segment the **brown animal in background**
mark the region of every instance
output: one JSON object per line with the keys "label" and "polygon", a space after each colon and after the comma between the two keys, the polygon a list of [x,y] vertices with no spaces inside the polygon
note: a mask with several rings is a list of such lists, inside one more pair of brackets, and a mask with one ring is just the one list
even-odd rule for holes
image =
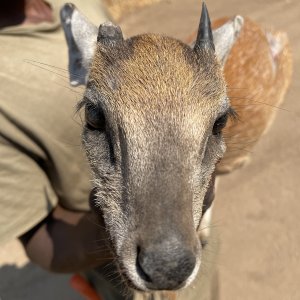
{"label": "brown animal in background", "polygon": [[114,21],[118,21],[125,15],[145,6],[160,2],[162,0],[104,0],[105,5],[108,12]]}
{"label": "brown animal in background", "polygon": [[226,82],[228,86],[228,94],[232,106],[238,114],[239,118],[238,122],[229,121],[224,131],[224,135],[228,136],[227,140],[227,150],[221,162],[217,167],[218,172],[226,172],[231,171],[247,162],[251,154],[249,154],[255,144],[267,130],[271,125],[290,84],[292,72],[292,62],[291,53],[286,34],[281,32],[266,32],[259,26],[250,20],[245,18],[244,26],[239,38],[233,47],[225,65],[224,72]]}
{"label": "brown animal in background", "polygon": [[[101,24],[97,34],[97,28],[88,22],[70,3],[60,12],[69,48],[71,81],[73,85],[86,83],[86,91],[79,106],[85,109],[86,124],[83,130],[83,142],[93,172],[96,197],[92,205],[100,208],[104,215],[106,226],[111,238],[111,244],[119,267],[126,281],[134,288],[143,291],[175,290],[186,287],[195,279],[200,267],[204,244],[200,242],[201,227],[209,219],[212,200],[215,167],[224,154],[226,149],[222,131],[229,117],[235,115],[230,103],[228,93],[233,97],[230,86],[227,91],[222,68],[243,25],[243,18],[235,17],[213,32],[205,5],[203,7],[199,29],[194,47],[189,46],[175,39],[159,35],[147,34],[124,40],[121,29],[110,23]],[[269,55],[274,77],[280,69],[281,64],[275,63],[268,41],[266,51],[258,54],[250,47],[241,50],[243,54],[232,52],[230,57],[233,68],[224,70],[226,74],[246,68],[243,73],[250,75],[254,72],[246,59],[252,55],[265,60]],[[253,29],[247,20],[245,36]],[[286,82],[279,92],[284,93],[287,86]],[[276,51],[277,58],[282,57]],[[234,81],[229,84],[240,84]]]}
{"label": "brown animal in background", "polygon": [[[285,33],[281,32],[264,31],[259,25],[247,18],[246,18],[238,39],[231,50],[224,67],[225,80],[227,84],[227,89],[231,104],[238,115],[238,121],[230,120],[223,131],[227,147],[225,155],[217,166],[217,173],[227,173],[243,165],[250,159],[251,151],[256,143],[271,125],[290,84],[292,72],[292,59],[287,37]],[[223,18],[213,22],[213,27],[217,28],[227,22],[230,18]],[[196,33],[195,33],[187,39],[187,43],[192,43],[195,39]]]}

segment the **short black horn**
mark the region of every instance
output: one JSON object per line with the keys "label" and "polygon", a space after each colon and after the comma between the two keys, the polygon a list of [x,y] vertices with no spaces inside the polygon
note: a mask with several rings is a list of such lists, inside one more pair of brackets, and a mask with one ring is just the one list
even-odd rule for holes
{"label": "short black horn", "polygon": [[195,50],[200,49],[212,50],[213,52],[215,49],[213,39],[212,29],[211,28],[211,24],[207,8],[205,3],[203,2],[202,6],[202,10],[199,27],[197,37],[194,48]]}
{"label": "short black horn", "polygon": [[106,23],[101,24],[98,31],[97,42],[99,42],[107,46],[112,46],[124,40],[123,37],[123,35],[120,27],[113,24],[114,23],[108,22],[104,22]]}

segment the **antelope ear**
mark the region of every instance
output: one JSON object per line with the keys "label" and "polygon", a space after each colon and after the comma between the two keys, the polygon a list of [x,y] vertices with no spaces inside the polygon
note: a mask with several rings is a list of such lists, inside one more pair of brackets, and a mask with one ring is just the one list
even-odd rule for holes
{"label": "antelope ear", "polygon": [[222,26],[213,31],[213,36],[216,54],[220,62],[224,65],[229,54],[231,49],[239,35],[244,23],[244,19],[240,16],[236,16],[231,20],[226,23]]}
{"label": "antelope ear", "polygon": [[62,8],[60,12],[60,16],[62,25],[65,35],[68,47],[69,61],[69,70],[70,84],[73,86],[82,85],[86,84],[88,73],[90,63],[93,57],[96,45],[97,39],[97,34],[98,28],[87,20],[85,16],[81,14],[73,4],[67,3]]}

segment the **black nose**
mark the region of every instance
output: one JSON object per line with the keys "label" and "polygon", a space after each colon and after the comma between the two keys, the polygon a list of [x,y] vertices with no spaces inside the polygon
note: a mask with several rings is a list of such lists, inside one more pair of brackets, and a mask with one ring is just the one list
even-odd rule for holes
{"label": "black nose", "polygon": [[137,269],[141,278],[143,278],[148,288],[155,290],[174,290],[180,288],[182,285],[191,274],[195,268],[196,260],[195,254],[191,251],[182,247],[182,245],[168,245],[168,247],[164,247],[164,245],[156,245],[156,246],[143,249],[139,248],[137,259]]}

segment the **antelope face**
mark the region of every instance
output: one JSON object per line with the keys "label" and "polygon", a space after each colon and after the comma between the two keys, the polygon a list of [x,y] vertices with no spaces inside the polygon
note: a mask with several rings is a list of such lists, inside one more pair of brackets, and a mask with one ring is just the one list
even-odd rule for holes
{"label": "antelope face", "polygon": [[[66,5],[62,10],[62,19],[69,47],[71,71],[75,69],[84,76],[79,79],[73,78],[73,83],[81,83],[86,81],[86,90],[80,105],[85,111],[86,124],[83,130],[83,142],[94,176],[94,183],[96,194],[94,205],[99,207],[103,213],[105,222],[120,269],[132,286],[143,291],[156,290],[174,290],[187,286],[195,277],[200,266],[201,256],[201,245],[197,231],[203,214],[203,202],[211,182],[215,166],[226,150],[221,131],[231,110],[229,103],[219,61],[215,56],[207,11],[203,9],[196,46],[192,48],[172,38],[148,34],[124,40],[120,28],[108,23],[101,25],[97,36],[95,29],[72,5]],[[94,54],[92,59],[84,59],[87,45]],[[220,57],[222,61],[230,48],[229,45]],[[85,45],[80,30],[85,32],[86,41]],[[92,29],[90,34],[86,35],[88,28]],[[86,30],[82,29],[86,22]]]}

